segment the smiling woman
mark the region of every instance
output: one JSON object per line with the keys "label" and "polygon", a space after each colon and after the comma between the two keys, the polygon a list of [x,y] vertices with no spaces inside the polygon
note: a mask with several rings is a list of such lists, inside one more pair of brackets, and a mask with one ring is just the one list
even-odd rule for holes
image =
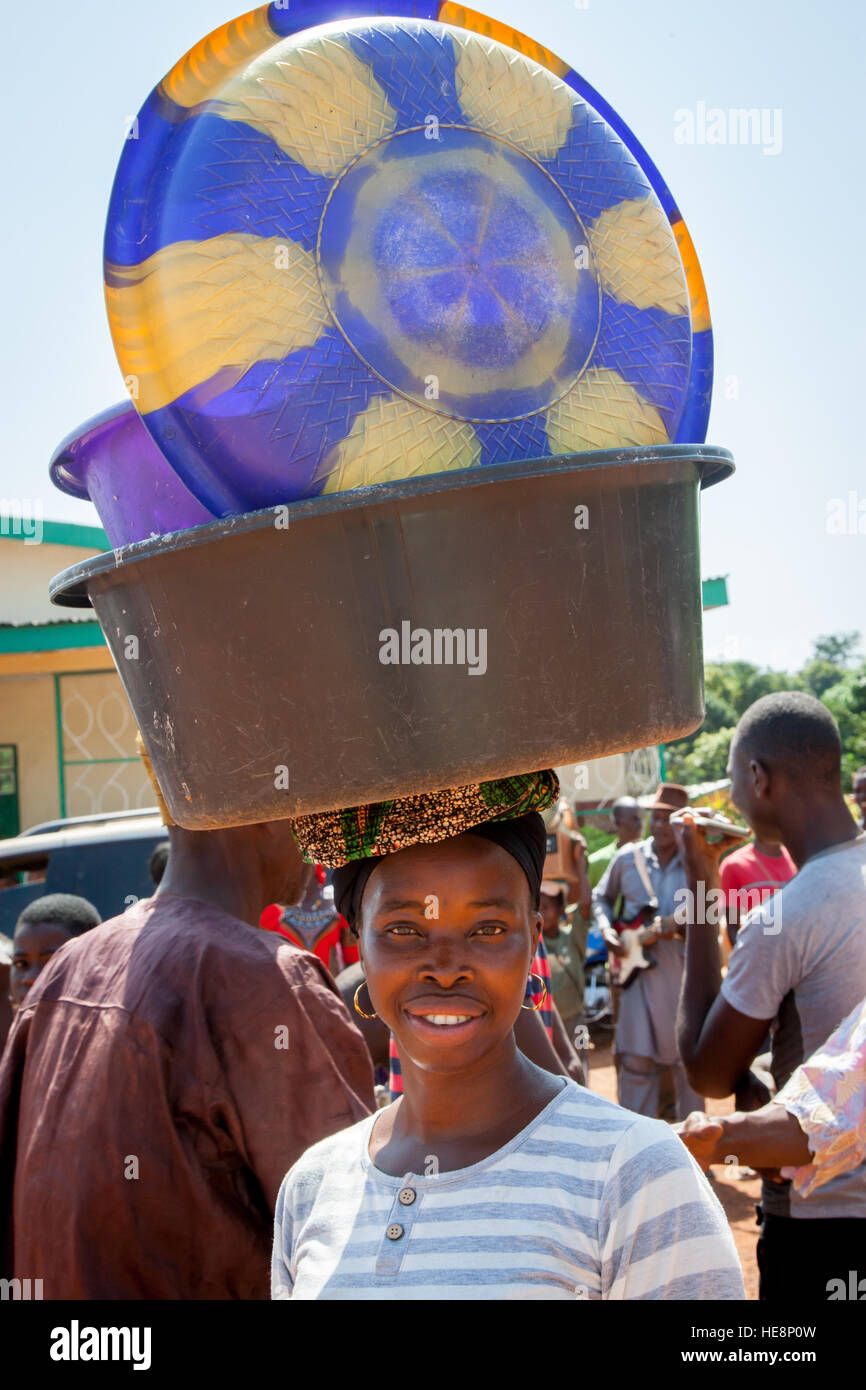
{"label": "smiling woman", "polygon": [[[282,1183],[276,1210],[271,1295],[299,1299],[744,1298],[741,1273],[724,1214],[697,1165],[665,1124],[626,1111],[529,1061],[516,1044],[513,1026],[526,1002],[528,974],[540,934],[539,891],[547,841],[539,811],[559,792],[550,773],[417,798],[330,817],[307,817],[298,832],[307,855],[328,853],[319,835],[342,825],[345,859],[334,875],[335,899],[357,936],[367,984],[356,1007],[381,1018],[398,1040],[405,1092],[395,1103],[306,1151]],[[358,825],[377,828],[347,845]]]}

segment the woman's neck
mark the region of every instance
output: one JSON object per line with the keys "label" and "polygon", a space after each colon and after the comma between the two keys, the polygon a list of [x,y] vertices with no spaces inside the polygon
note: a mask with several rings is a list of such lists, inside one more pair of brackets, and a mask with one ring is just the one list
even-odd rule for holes
{"label": "woman's neck", "polygon": [[416,1068],[401,1048],[401,1061],[404,1090],[401,1102],[377,1122],[372,1147],[377,1165],[387,1172],[425,1171],[426,1160],[433,1154],[442,1172],[469,1166],[505,1145],[547,1105],[563,1087],[563,1078],[541,1069],[522,1055],[510,1033],[501,1048],[463,1072],[433,1072]]}

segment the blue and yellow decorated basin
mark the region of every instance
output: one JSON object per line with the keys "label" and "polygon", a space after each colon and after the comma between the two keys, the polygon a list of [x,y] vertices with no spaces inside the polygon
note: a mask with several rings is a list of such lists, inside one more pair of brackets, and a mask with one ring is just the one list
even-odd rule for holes
{"label": "blue and yellow decorated basin", "polygon": [[150,95],[130,131],[112,193],[105,244],[105,284],[110,324],[119,360],[149,432],[191,491],[217,516],[417,476],[590,451],[704,440],[711,382],[711,337],[703,283],[687,231],[658,173],[628,129],[575,72],[531,40],[454,4],[394,6],[389,17],[364,17],[359,6],[293,2],[262,7],[216,31],[185,56]]}

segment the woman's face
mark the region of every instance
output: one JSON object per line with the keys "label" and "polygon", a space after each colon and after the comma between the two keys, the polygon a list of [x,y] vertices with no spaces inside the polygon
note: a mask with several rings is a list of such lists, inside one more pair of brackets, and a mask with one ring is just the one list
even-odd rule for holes
{"label": "woman's face", "polygon": [[498,845],[476,836],[466,835],[434,845],[413,847],[388,856],[372,873],[363,893],[359,945],[373,1007],[395,1035],[401,1053],[426,1070],[460,1070],[485,1056],[510,1034],[522,1002],[542,920],[531,904],[529,882],[516,860]]}

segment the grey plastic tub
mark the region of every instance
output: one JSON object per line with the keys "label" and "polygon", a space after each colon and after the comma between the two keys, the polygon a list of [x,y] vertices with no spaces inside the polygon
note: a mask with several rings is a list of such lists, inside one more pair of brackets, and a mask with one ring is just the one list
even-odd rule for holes
{"label": "grey plastic tub", "polygon": [[584,760],[676,738],[696,729],[703,718],[699,490],[734,471],[729,452],[706,446],[667,446],[564,457],[382,485],[249,514],[128,546],[77,565],[54,578],[50,595],[59,606],[93,606],[108,641],[172,816],[190,830],[236,825],[377,800]]}

